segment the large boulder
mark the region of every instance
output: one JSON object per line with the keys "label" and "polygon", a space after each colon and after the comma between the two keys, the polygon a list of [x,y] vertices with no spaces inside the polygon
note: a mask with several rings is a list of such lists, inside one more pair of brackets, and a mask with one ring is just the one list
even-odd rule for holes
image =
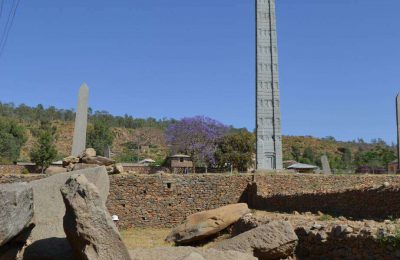
{"label": "large boulder", "polygon": [[289,222],[285,221],[271,221],[271,222],[241,234],[231,239],[226,240],[219,243],[212,247],[218,250],[233,250],[254,255],[259,259],[265,260],[274,259],[284,259],[293,255],[298,242],[298,238],[293,228]]}
{"label": "large boulder", "polygon": [[252,256],[252,255],[235,251],[221,251],[213,249],[200,248],[188,247],[159,247],[161,248],[145,249],[140,249],[130,250],[129,252],[132,259],[149,260],[161,259],[164,260],[228,260],[254,260],[258,259]]}
{"label": "large boulder", "polygon": [[14,184],[8,184],[0,185],[0,246],[4,245],[13,238],[20,234],[25,229],[30,225],[33,217],[33,192],[31,187],[26,183],[16,183]]}
{"label": "large boulder", "polygon": [[78,163],[74,165],[72,170],[75,171],[86,169],[90,168],[99,167],[99,165],[92,164]]}
{"label": "large boulder", "polygon": [[192,243],[190,242],[201,240],[217,233],[231,225],[240,219],[244,215],[249,213],[250,211],[246,203],[240,203],[236,204],[229,205],[216,209],[201,212],[191,215],[180,225],[171,231],[171,233],[167,236],[166,241],[170,242],[174,242],[181,244]]}
{"label": "large boulder", "polygon": [[92,148],[86,148],[84,152],[84,156],[82,156],[83,157],[85,156],[94,157],[97,155],[96,152],[96,150]]}
{"label": "large boulder", "polygon": [[115,161],[111,159],[105,157],[99,156],[94,157],[90,156],[85,156],[82,158],[82,162],[88,164],[94,164],[98,165],[107,166],[111,165],[115,163]]}
{"label": "large boulder", "polygon": [[51,175],[60,173],[67,172],[67,168],[55,166],[51,166],[49,167],[45,170],[45,174]]}
{"label": "large boulder", "polygon": [[101,197],[98,190],[94,184],[90,183],[84,175],[72,175],[61,189],[62,194],[66,208],[66,212],[64,218],[64,229],[68,240],[74,251],[76,256],[80,259],[95,260],[100,259],[119,260],[130,259],[128,251],[122,240],[122,239],[107,210],[104,201]]}
{"label": "large boulder", "polygon": [[60,191],[60,189],[66,182],[72,174],[79,174],[83,175],[98,188],[102,199],[105,203],[109,192],[109,177],[104,167],[98,167],[83,170],[65,173],[61,173],[44,179],[34,181],[30,183],[33,189],[36,227],[33,230],[30,238],[33,242],[25,251],[24,259],[74,259],[72,250],[66,238],[63,227],[63,219],[66,209]]}

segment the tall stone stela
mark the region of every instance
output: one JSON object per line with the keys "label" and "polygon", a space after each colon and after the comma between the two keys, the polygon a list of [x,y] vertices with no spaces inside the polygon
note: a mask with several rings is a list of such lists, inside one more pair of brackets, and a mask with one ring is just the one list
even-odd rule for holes
{"label": "tall stone stela", "polygon": [[80,88],[78,97],[78,101],[76,113],[74,132],[73,140],[72,151],[71,155],[76,156],[80,154],[85,150],[86,146],[86,133],[87,129],[88,111],[88,103],[89,89],[87,85],[83,83]]}
{"label": "tall stone stela", "polygon": [[397,128],[397,139],[398,137],[397,144],[397,149],[398,163],[397,172],[400,172],[400,94],[398,94],[396,98],[396,110]]}
{"label": "tall stone stela", "polygon": [[281,124],[280,107],[279,81],[278,64],[277,39],[275,9],[275,0],[256,0],[256,97],[256,118],[257,140],[256,167],[259,170],[278,170],[283,169]]}

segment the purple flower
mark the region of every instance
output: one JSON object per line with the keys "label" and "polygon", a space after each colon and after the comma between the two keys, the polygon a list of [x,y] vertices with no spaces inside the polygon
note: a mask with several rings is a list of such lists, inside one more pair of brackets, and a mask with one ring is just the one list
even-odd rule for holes
{"label": "purple flower", "polygon": [[217,141],[225,135],[228,131],[228,127],[213,119],[202,116],[197,116],[190,118],[185,118],[169,126],[166,131],[166,138],[171,148],[171,153],[184,153],[190,155],[197,166],[203,165],[211,165],[215,164],[215,160],[214,153],[215,155]]}

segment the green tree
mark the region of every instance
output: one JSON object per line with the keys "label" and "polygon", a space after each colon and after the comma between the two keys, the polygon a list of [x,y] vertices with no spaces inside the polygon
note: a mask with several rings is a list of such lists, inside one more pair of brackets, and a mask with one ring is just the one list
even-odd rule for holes
{"label": "green tree", "polygon": [[55,146],[56,134],[56,128],[51,126],[50,122],[41,122],[40,127],[33,132],[37,139],[37,145],[30,151],[31,160],[36,163],[36,165],[40,166],[42,173],[51,163],[57,156],[57,151]]}
{"label": "green tree", "polygon": [[352,152],[349,148],[345,147],[339,147],[338,150],[340,154],[340,168],[338,169],[346,169],[346,170],[354,168],[353,167],[353,159]]}
{"label": "green tree", "polygon": [[315,155],[313,149],[311,147],[307,147],[307,149],[306,147],[303,153],[303,162],[306,163],[312,164],[315,163]]}
{"label": "green tree", "polygon": [[295,145],[294,144],[291,148],[291,154],[294,160],[298,162],[300,161],[301,155],[301,151],[299,146]]}
{"label": "green tree", "polygon": [[383,167],[381,168],[386,168],[388,164],[392,161],[396,159],[396,155],[394,151],[385,147],[379,146],[377,146],[373,148],[373,149],[365,151],[360,151],[356,154],[355,158],[355,162],[356,166],[368,166],[372,168]]}
{"label": "green tree", "polygon": [[222,167],[228,164],[232,165],[235,170],[242,171],[247,171],[247,169],[252,163],[252,156],[254,152],[255,148],[255,135],[247,131],[243,130],[242,131],[228,134],[229,135],[224,136],[218,144],[216,154],[215,153],[216,160],[219,166]]}
{"label": "green tree", "polygon": [[0,118],[0,163],[15,163],[18,159],[20,155],[20,151],[23,145],[26,143],[27,139],[26,131],[24,127],[18,124],[13,120],[2,118]]}
{"label": "green tree", "polygon": [[88,126],[87,141],[87,147],[90,147],[95,149],[97,153],[98,154],[104,156],[104,151],[107,147],[112,145],[114,138],[114,134],[111,129],[109,125],[103,120],[94,120],[93,125]]}

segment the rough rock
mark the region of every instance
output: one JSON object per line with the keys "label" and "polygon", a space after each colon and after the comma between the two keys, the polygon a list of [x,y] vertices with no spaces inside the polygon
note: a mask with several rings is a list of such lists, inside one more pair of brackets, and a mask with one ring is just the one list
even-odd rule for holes
{"label": "rough rock", "polygon": [[92,148],[86,148],[86,150],[84,152],[84,156],[81,157],[84,157],[86,156],[91,157],[96,157],[97,153],[96,155],[96,150]]}
{"label": "rough rock", "polygon": [[220,250],[233,250],[254,255],[259,259],[283,259],[293,255],[298,242],[298,238],[290,223],[286,221],[272,221],[269,223],[241,234],[231,239],[223,241],[215,245],[213,248]]}
{"label": "rough rock", "polygon": [[77,257],[81,259],[95,260],[100,259],[116,259],[121,260],[126,259],[130,259],[128,251],[122,240],[122,239],[107,210],[104,201],[101,197],[97,188],[94,184],[90,183],[84,175],[72,175],[61,189],[62,194],[66,208],[66,212],[64,218],[64,228],[67,238]]}
{"label": "rough rock", "polygon": [[61,188],[72,174],[82,174],[99,189],[102,199],[106,201],[109,191],[109,180],[108,175],[104,167],[98,167],[77,171],[57,174],[47,178],[34,181],[30,183],[33,189],[36,227],[32,231],[31,239],[33,243],[26,249],[25,259],[73,259],[72,250],[66,238],[63,227],[63,218],[65,214],[65,206],[60,191]]}
{"label": "rough rock", "polygon": [[62,161],[63,168],[64,167],[66,167],[71,164],[79,163],[80,159],[80,158],[73,156],[69,156],[65,158]]}
{"label": "rough rock", "polygon": [[78,163],[76,164],[75,164],[72,170],[72,171],[76,171],[84,169],[92,168],[97,167],[99,167],[99,165],[92,164]]}
{"label": "rough rock", "polygon": [[249,213],[250,211],[246,203],[241,203],[239,204],[234,204],[211,210],[201,212],[191,215],[180,225],[172,230],[170,234],[167,236],[166,241],[179,243],[180,244],[190,243],[191,242],[201,240],[214,234],[215,234],[231,225],[240,219],[244,215]]}
{"label": "rough rock", "polygon": [[119,163],[117,163],[116,165],[115,163],[114,169],[114,173],[117,174],[123,173],[124,171],[123,165]]}
{"label": "rough rock", "polygon": [[116,162],[113,160],[105,157],[99,156],[94,157],[88,156],[86,156],[82,158],[82,162],[88,164],[95,164],[99,165],[108,166],[113,164]]}
{"label": "rough rock", "polygon": [[161,259],[164,260],[203,260],[201,259],[210,260],[254,260],[258,259],[252,256],[252,255],[235,251],[221,251],[213,249],[200,248],[188,247],[159,247],[161,248],[145,249],[137,249],[129,251],[132,259],[149,260]]}
{"label": "rough rock", "polygon": [[17,183],[13,184],[8,184],[0,185],[0,247],[6,243],[19,234],[28,227],[32,220],[33,216],[33,192],[31,187],[26,183]]}
{"label": "rough rock", "polygon": [[67,168],[59,167],[55,166],[51,166],[49,167],[45,170],[45,174],[50,174],[48,175],[56,174],[60,173],[67,172]]}

